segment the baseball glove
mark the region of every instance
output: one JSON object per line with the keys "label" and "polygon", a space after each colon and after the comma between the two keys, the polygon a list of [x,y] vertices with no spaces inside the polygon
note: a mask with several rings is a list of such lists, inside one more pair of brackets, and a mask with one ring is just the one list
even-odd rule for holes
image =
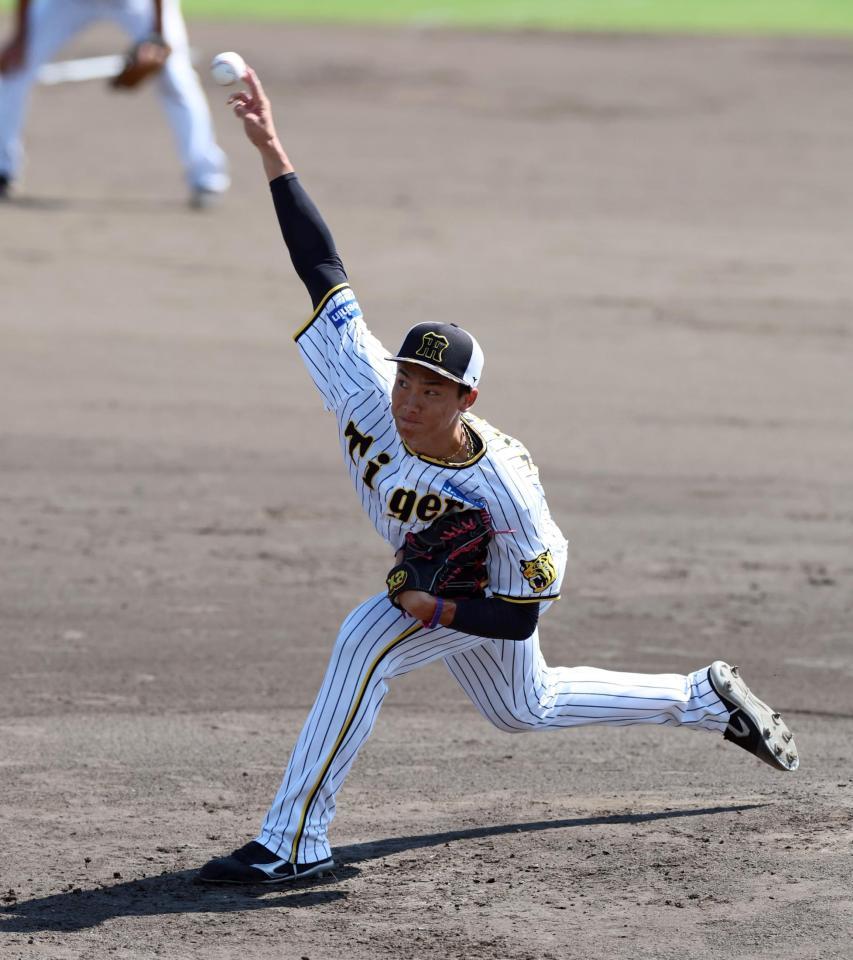
{"label": "baseball glove", "polygon": [[121,72],[109,81],[110,86],[115,89],[131,90],[137,87],[144,81],[161,70],[171,52],[171,48],[159,34],[152,34],[144,40],[134,45],[126,55],[125,64]]}
{"label": "baseball glove", "polygon": [[452,511],[442,515],[420,533],[407,533],[401,561],[391,569],[387,577],[388,598],[398,607],[397,596],[406,589],[424,591],[438,597],[463,598],[482,598],[487,581],[486,561],[489,544],[494,535],[490,514],[485,508]]}

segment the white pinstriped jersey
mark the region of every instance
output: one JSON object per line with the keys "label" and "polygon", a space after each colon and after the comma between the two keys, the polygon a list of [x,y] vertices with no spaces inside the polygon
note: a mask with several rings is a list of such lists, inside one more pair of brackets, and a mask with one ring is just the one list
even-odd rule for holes
{"label": "white pinstriped jersey", "polygon": [[558,595],[567,559],[567,543],[550,514],[535,464],[522,444],[469,413],[463,414],[466,423],[480,442],[478,452],[467,462],[450,464],[413,453],[397,432],[391,412],[391,391],[396,375],[396,363],[387,359],[389,353],[366,327],[356,297],[348,284],[340,284],[328,293],[309,322],[294,336],[309,373],[322,394],[327,408],[336,414],[345,464],[362,504],[380,535],[396,550],[401,545],[407,532],[424,528],[448,508],[486,505],[498,533],[490,545],[487,566],[490,584],[486,594],[517,602],[554,600]]}

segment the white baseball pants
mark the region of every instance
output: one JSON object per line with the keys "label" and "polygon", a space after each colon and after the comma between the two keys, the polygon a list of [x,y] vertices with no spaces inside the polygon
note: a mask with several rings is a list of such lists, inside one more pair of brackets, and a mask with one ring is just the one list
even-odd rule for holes
{"label": "white baseball pants", "polygon": [[730,715],[709,683],[707,667],[687,675],[621,673],[586,667],[548,667],[541,653],[537,633],[525,641],[484,640],[443,627],[428,629],[401,612],[382,594],[368,600],[351,612],[341,627],[322,686],[290,758],[284,778],[256,840],[291,862],[310,863],[330,857],[327,829],[335,813],[335,798],[360,748],[370,734],[388,688],[386,681],[441,657],[482,714],[502,731],[519,732],[594,724],[624,725],[642,723],[683,725],[722,733]]}
{"label": "white baseball pants", "polygon": [[[38,72],[70,38],[97,21],[110,20],[122,28],[133,43],[143,39],[152,29],[153,5],[150,0],[34,0],[28,11],[28,45],[24,67],[0,78],[0,173],[14,180],[19,174],[23,158],[21,135],[30,93]],[[191,188],[221,192],[229,187],[227,159],[215,140],[209,108],[198,77],[191,64],[187,33],[178,0],[163,0],[163,33],[172,50],[163,69],[154,81],[174,135],[187,181]]]}

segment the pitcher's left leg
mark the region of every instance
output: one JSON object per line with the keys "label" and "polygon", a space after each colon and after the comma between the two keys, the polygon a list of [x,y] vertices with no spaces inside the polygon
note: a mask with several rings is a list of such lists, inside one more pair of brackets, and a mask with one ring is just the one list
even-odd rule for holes
{"label": "pitcher's left leg", "polygon": [[618,672],[589,667],[549,667],[540,651],[537,632],[525,641],[489,640],[474,648],[446,657],[447,666],[486,718],[500,728],[511,732],[595,724],[626,725],[643,723],[682,725],[721,732],[727,727],[729,712],[708,679],[708,667],[686,675]]}
{"label": "pitcher's left leg", "polygon": [[448,667],[483,715],[499,728],[511,732],[595,724],[622,725],[645,724],[676,725],[717,732],[778,771],[795,771],[799,765],[799,755],[792,733],[778,713],[752,693],[737,669],[720,660],[687,675],[616,672],[588,667],[548,668],[539,648],[537,633],[524,642],[490,641],[446,657]]}

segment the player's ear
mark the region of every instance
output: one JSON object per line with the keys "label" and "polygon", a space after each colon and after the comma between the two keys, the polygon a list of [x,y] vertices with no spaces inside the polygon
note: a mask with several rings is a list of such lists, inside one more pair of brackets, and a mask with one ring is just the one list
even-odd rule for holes
{"label": "player's ear", "polygon": [[460,404],[459,406],[460,412],[465,412],[474,404],[478,396],[478,388],[472,388],[459,396]]}

